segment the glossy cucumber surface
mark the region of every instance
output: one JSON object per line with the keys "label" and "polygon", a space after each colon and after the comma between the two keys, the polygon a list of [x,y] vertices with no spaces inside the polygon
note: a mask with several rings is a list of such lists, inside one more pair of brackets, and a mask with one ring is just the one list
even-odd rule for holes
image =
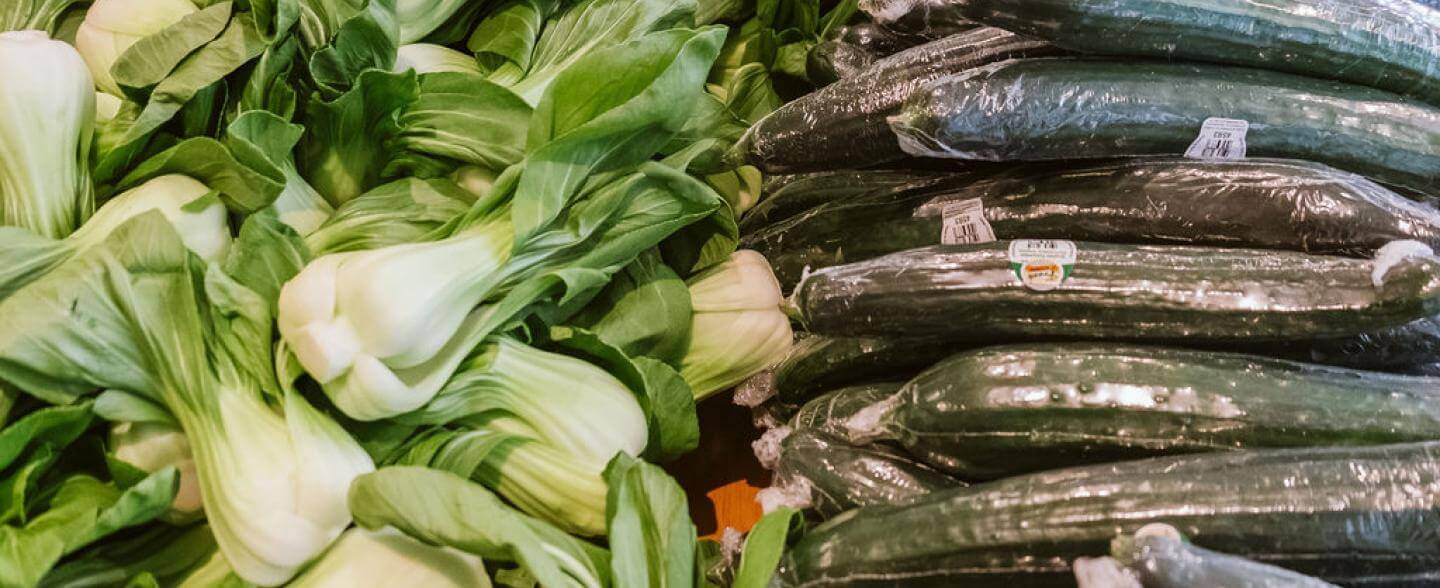
{"label": "glossy cucumber surface", "polygon": [[1076,557],[1105,555],[1112,539],[1151,523],[1169,523],[1199,546],[1280,566],[1347,586],[1426,586],[1440,579],[1440,502],[1440,444],[1421,443],[1357,448],[1287,449],[1169,457],[1049,471],[936,493],[907,506],[861,508],[835,518],[801,538],[788,555],[780,576],[791,586],[1075,586],[1069,565]]}
{"label": "glossy cucumber surface", "polygon": [[1440,259],[1427,255],[1404,257],[1376,276],[1376,263],[1369,260],[1251,249],[1075,243],[1075,263],[1064,281],[1049,291],[1032,290],[1019,278],[1009,252],[1009,241],[977,245],[927,247],[821,270],[804,279],[790,299],[794,311],[812,332],[835,336],[912,338],[984,342],[1019,339],[1112,339],[1146,341],[1186,341],[1192,343],[1290,341],[1346,336],[1399,326],[1440,312]]}
{"label": "glossy cucumber surface", "polygon": [[1244,67],[1197,64],[1091,59],[1048,58],[1010,60],[939,79],[910,96],[900,114],[889,120],[906,152],[916,156],[995,161],[1019,161],[1183,155],[1198,138],[1207,119],[1218,118],[1248,121],[1247,156],[1315,161],[1427,194],[1440,193],[1440,108],[1376,89]]}
{"label": "glossy cucumber surface", "polygon": [[925,461],[968,480],[989,479],[1061,467],[1183,453],[1232,451],[1259,448],[1381,444],[1440,439],[1440,379],[1375,373],[1231,353],[1115,344],[1073,343],[1005,346],[958,353],[911,379],[899,394],[877,403],[879,417],[869,435],[894,440]]}
{"label": "glossy cucumber surface", "polygon": [[1114,161],[1023,165],[1009,168],[967,172],[932,172],[933,182],[911,178],[852,197],[839,198],[744,236],[742,246],[762,252],[772,263],[782,284],[792,287],[805,271],[867,259],[902,250],[989,235],[1003,239],[1028,238],[1134,243],[1204,245],[1284,250],[1366,257],[1393,240],[1411,239],[1440,246],[1440,211],[1407,199],[1360,176],[1315,163],[1291,160],[1214,161],[1177,158],[1149,158]]}

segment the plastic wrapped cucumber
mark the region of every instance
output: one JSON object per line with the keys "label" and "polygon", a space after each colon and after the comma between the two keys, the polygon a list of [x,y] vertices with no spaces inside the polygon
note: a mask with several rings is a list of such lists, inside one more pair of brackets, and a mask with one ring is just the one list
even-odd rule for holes
{"label": "plastic wrapped cucumber", "polygon": [[916,31],[899,30],[869,22],[856,23],[838,29],[832,38],[817,44],[807,55],[807,76],[810,82],[819,85],[825,85],[863,71],[877,60],[903,50],[979,27],[970,22],[947,19]]}
{"label": "plastic wrapped cucumber", "polygon": [[1257,159],[1229,161],[1170,158],[1147,158],[1098,162],[1064,162],[963,173],[932,172],[944,180],[926,182],[911,180],[842,200],[836,200],[745,236],[744,246],[760,251],[771,261],[782,284],[792,287],[807,268],[817,269],[923,246],[1021,238],[1249,247],[1368,257],[1391,240],[1414,239],[1433,246],[1440,243],[1440,212],[1407,199],[1360,176],[1306,161]]}
{"label": "plastic wrapped cucumber", "polygon": [[1440,452],[1440,444],[1420,443],[1359,448],[1267,450],[1159,458],[1051,471],[939,492],[904,507],[865,507],[834,518],[801,538],[787,556],[779,576],[791,586],[1074,586],[1068,564],[1076,558],[1104,555],[1116,533],[1132,533],[1146,524],[1159,521],[1183,530],[1194,544],[1350,586],[1418,586],[1440,579]]}
{"label": "plastic wrapped cucumber", "polygon": [[1440,262],[1426,246],[1405,240],[1382,248],[1374,261],[1281,251],[1175,246],[1152,246],[1019,239],[975,245],[926,247],[817,271],[801,282],[790,299],[794,311],[810,331],[828,335],[860,337],[928,338],[957,341],[989,341],[999,338],[1121,339],[1142,341],[1233,342],[1289,341],[1341,337],[1399,326],[1440,312]]}
{"label": "plastic wrapped cucumber", "polygon": [[1112,542],[1111,553],[1115,559],[1134,571],[1145,588],[1337,588],[1334,584],[1277,567],[1210,550],[1191,544],[1173,527],[1163,524],[1152,524],[1141,528],[1132,536],[1121,537]]}
{"label": "plastic wrapped cucumber", "polygon": [[797,430],[810,430],[832,435],[844,437],[848,435],[848,429],[844,426],[855,413],[890,397],[900,390],[904,382],[877,382],[846,387],[828,392],[805,403],[790,420],[791,428]]}
{"label": "plastic wrapped cucumber", "polygon": [[1412,0],[955,0],[922,3],[912,0],[867,0],[862,3],[877,21],[897,29],[915,28],[894,21],[915,20],[918,12],[931,27],[971,20],[1012,31],[1082,53],[1224,63],[1290,72],[1316,78],[1335,79],[1417,96],[1440,105],[1440,14]]}
{"label": "plastic wrapped cucumber", "polygon": [[793,405],[805,404],[824,391],[871,382],[905,380],[954,352],[955,346],[921,340],[833,337],[809,334],[797,340],[784,359],[773,368],[773,384],[778,401]]}
{"label": "plastic wrapped cucumber", "polygon": [[752,232],[828,202],[847,200],[874,190],[891,189],[899,185],[926,185],[946,180],[946,174],[938,174],[933,171],[899,169],[857,171],[847,170],[790,175],[768,176],[765,181],[763,200],[744,214],[740,224],[741,232]]}
{"label": "plastic wrapped cucumber", "polygon": [[845,426],[852,442],[894,441],[922,460],[966,480],[982,480],[1068,466],[1177,454],[1261,448],[1383,444],[1440,439],[1440,379],[1376,373],[1239,354],[1160,347],[1089,343],[1045,344],[990,347],[954,355],[910,380],[898,393],[854,414]]}
{"label": "plastic wrapped cucumber", "polygon": [[815,430],[798,429],[784,439],[774,475],[774,486],[763,491],[759,499],[770,507],[782,505],[811,510],[822,520],[861,506],[906,504],[942,490],[964,486],[964,483],[917,462],[899,451],[876,445],[854,446],[842,439]]}
{"label": "plastic wrapped cucumber", "polygon": [[[911,155],[995,161],[1026,161],[1137,156],[1217,155],[1286,158],[1316,161],[1428,194],[1440,193],[1440,109],[1381,90],[1249,68],[1195,64],[1051,58],[1012,60],[945,77],[912,94],[898,116],[889,119],[903,149]],[[1212,133],[1202,138],[1208,119]]]}
{"label": "plastic wrapped cucumber", "polygon": [[1025,39],[1000,29],[980,28],[915,47],[880,60],[862,72],[832,84],[777,109],[751,127],[735,147],[734,156],[771,174],[870,167],[906,157],[888,126],[885,119],[898,111],[906,98],[932,80],[981,65],[1020,56],[1052,55],[1059,53],[1046,43]]}
{"label": "plastic wrapped cucumber", "polygon": [[1431,317],[1418,320],[1402,326],[1343,338],[1318,340],[1310,343],[1307,347],[1309,359],[1321,363],[1367,369],[1424,373],[1427,366],[1440,362],[1440,318]]}

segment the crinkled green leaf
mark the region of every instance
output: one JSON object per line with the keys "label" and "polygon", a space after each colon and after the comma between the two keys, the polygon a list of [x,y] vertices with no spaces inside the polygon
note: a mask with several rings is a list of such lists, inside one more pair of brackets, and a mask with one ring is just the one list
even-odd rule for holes
{"label": "crinkled green leaf", "polygon": [[462,164],[471,164],[499,172],[521,160],[524,155],[523,148],[532,113],[530,106],[509,90],[474,74],[446,72],[426,74],[419,77],[420,91],[417,100],[406,109],[399,122],[401,131],[396,140],[397,149]]}
{"label": "crinkled green leaf", "polygon": [[394,64],[399,43],[399,26],[395,12],[395,0],[369,0],[364,9],[344,21],[335,34],[330,45],[314,53],[309,60],[309,72],[315,82],[328,97],[338,96],[348,90],[361,73],[369,69],[390,70]]}
{"label": "crinkled green leaf", "polygon": [[490,80],[503,85],[511,85],[520,80],[528,69],[537,43],[546,20],[560,4],[559,0],[508,0],[480,22],[469,36],[467,47],[476,57],[477,62]]}
{"label": "crinkled green leaf", "polygon": [[358,524],[370,530],[391,526],[428,543],[448,546],[478,555],[488,561],[517,563],[529,571],[545,586],[559,588],[574,586],[599,588],[607,584],[607,575],[595,565],[593,558],[598,549],[568,535],[547,523],[515,511],[484,487],[452,473],[415,466],[386,467],[356,479],[350,489],[350,508]]}
{"label": "crinkled green leaf", "polygon": [[535,236],[561,212],[589,175],[626,168],[645,162],[684,127],[698,101],[706,71],[715,58],[725,32],[720,28],[698,30],[676,30],[651,34],[640,39],[587,54],[556,78],[555,83],[537,105],[526,148],[529,153],[514,199],[513,220],[519,244]]}
{"label": "crinkled green leaf", "polygon": [[26,415],[0,430],[0,473],[5,470],[29,448],[44,444],[58,450],[67,446],[82,434],[92,421],[94,414],[89,403],[80,403],[72,405],[42,408]]}
{"label": "crinkled green leaf", "polygon": [[306,106],[306,133],[300,144],[298,161],[302,176],[333,205],[341,205],[379,184],[382,169],[391,156],[389,143],[399,130],[399,117],[419,96],[419,85],[414,72],[392,73],[370,69],[360,75],[352,89],[329,103],[312,99]]}
{"label": "crinkled green leaf", "polygon": [[164,525],[150,526],[138,535],[104,541],[84,551],[76,557],[54,568],[39,584],[40,588],[84,588],[126,585],[127,580],[143,575],[157,583],[144,585],[160,585],[159,580],[165,580],[164,585],[173,586],[212,557],[217,551],[215,540],[208,525],[202,523],[183,527]]}
{"label": "crinkled green leaf", "polygon": [[0,4],[0,32],[26,30],[42,30],[54,36],[60,16],[73,5],[83,3],[88,0],[7,0]]}
{"label": "crinkled green leaf", "polygon": [[117,185],[117,190],[124,190],[141,184],[150,179],[167,174],[180,174],[190,176],[219,192],[227,207],[237,212],[251,213],[271,204],[284,188],[283,177],[277,179],[241,163],[222,141],[207,137],[192,137],[146,160],[132,170]]}
{"label": "crinkled green leaf", "polygon": [[111,68],[111,75],[130,98],[140,101],[145,100],[146,90],[159,83],[169,75],[181,61],[193,52],[216,38],[225,28],[231,18],[233,4],[229,2],[220,2],[184,16],[180,20],[157,33],[142,38],[120,55]]}
{"label": "crinkled green leaf", "polygon": [[642,254],[615,277],[595,299],[570,322],[591,332],[631,357],[647,356],[676,366],[688,347],[692,311],[689,291],[683,279],[664,263],[658,252],[652,250]]}
{"label": "crinkled green leaf", "polygon": [[616,586],[647,586],[653,588],[690,588],[695,576],[695,561],[696,529],[688,514],[688,504],[683,489],[660,468],[620,453],[610,462],[605,471],[605,479],[610,489],[607,498],[607,523],[612,572]]}
{"label": "crinkled green leaf", "polygon": [[342,205],[324,225],[306,237],[305,241],[315,255],[370,249],[437,238],[441,227],[465,214],[474,202],[474,197],[447,180],[422,180],[407,178],[379,186]]}

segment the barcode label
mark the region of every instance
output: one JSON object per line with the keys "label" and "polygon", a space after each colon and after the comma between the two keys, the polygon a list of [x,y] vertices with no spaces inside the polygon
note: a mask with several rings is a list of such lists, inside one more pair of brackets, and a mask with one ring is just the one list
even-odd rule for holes
{"label": "barcode label", "polygon": [[1199,135],[1185,153],[1186,158],[1201,159],[1239,160],[1245,158],[1247,149],[1246,140],[1249,128],[1248,121],[1213,117],[1207,119],[1203,124]]}
{"label": "barcode label", "polygon": [[996,241],[996,236],[993,229],[984,216],[983,201],[977,198],[945,204],[942,210],[942,219],[941,244],[945,245],[986,243]]}

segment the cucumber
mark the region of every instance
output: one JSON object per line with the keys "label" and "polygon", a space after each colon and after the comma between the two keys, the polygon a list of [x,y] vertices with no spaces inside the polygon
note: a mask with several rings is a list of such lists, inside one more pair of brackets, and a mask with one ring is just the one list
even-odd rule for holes
{"label": "cucumber", "polygon": [[1307,347],[1308,358],[1313,361],[1331,365],[1412,373],[1421,373],[1426,366],[1440,361],[1440,318],[1430,316],[1399,327],[1344,338],[1313,341]]}
{"label": "cucumber", "polygon": [[962,487],[964,483],[919,463],[900,452],[880,446],[854,446],[841,439],[816,430],[803,429],[792,432],[782,443],[782,452],[775,471],[775,485],[786,493],[795,496],[822,520],[858,507],[872,505],[905,504],[946,489]]}
{"label": "cucumber", "polygon": [[818,86],[823,86],[857,74],[874,63],[880,56],[863,46],[839,40],[831,40],[818,43],[806,54],[806,78],[812,83]]}
{"label": "cucumber", "polygon": [[954,347],[929,341],[897,339],[830,337],[809,334],[798,339],[784,359],[773,368],[776,396],[780,402],[793,405],[805,404],[824,391],[880,380],[905,380],[954,352]]}
{"label": "cucumber", "polygon": [[1432,195],[1440,192],[1440,109],[1381,90],[1248,68],[1180,63],[1123,62],[1092,59],[1053,58],[1012,60],[941,79],[914,93],[891,123],[905,152],[919,156],[996,161],[1183,155],[1198,136],[1207,118],[1241,119],[1248,122],[1248,156],[1311,160]]}
{"label": "cucumber", "polygon": [[915,47],[880,60],[861,73],[839,81],[777,109],[751,127],[734,148],[732,157],[756,166],[766,173],[787,173],[868,167],[904,158],[905,154],[887,125],[886,118],[896,113],[909,95],[932,80],[981,65],[1015,57],[1058,54],[1050,45],[991,28],[979,28]]}
{"label": "cucumber", "polygon": [[[972,20],[1043,40],[1072,51],[1102,55],[1143,56],[1182,61],[1202,61],[1248,66],[1364,85],[1416,96],[1430,103],[1440,103],[1440,14],[1409,0],[1106,0],[949,0],[942,11],[928,10],[929,22]],[[912,4],[905,0],[868,2],[873,14],[889,10],[906,14],[897,4]]]}
{"label": "cucumber", "polygon": [[912,181],[821,206],[745,236],[742,246],[760,251],[772,263],[782,284],[791,288],[805,271],[871,258],[898,251],[943,243],[947,209],[978,198],[984,220],[998,238],[1064,239],[1129,243],[1166,243],[1261,248],[1368,257],[1389,241],[1409,239],[1440,246],[1440,212],[1409,200],[1362,177],[1318,164],[1292,160],[1255,160],[1234,161],[1152,158],[1114,161],[1024,165],[987,173],[934,174],[951,178],[932,182]]}
{"label": "cucumber", "polygon": [[789,421],[789,426],[795,430],[810,430],[829,435],[844,437],[849,433],[844,424],[858,412],[863,409],[891,397],[901,389],[903,382],[878,382],[851,386],[827,392],[805,403]]}
{"label": "cucumber", "polygon": [[818,85],[825,85],[853,75],[872,65],[875,61],[903,50],[976,28],[976,24],[949,19],[934,26],[915,31],[899,31],[869,22],[860,22],[840,28],[828,39],[816,45],[807,55],[806,70],[808,81]]}
{"label": "cucumber", "polygon": [[1168,457],[1050,471],[936,493],[904,507],[864,507],[832,519],[801,538],[787,554],[780,575],[790,586],[1074,586],[1068,566],[1075,557],[1104,555],[1112,539],[1156,521],[1176,527],[1199,546],[1244,557],[1346,585],[1359,586],[1433,585],[1440,577],[1440,534],[1433,532],[1440,518],[1440,444],[1419,443],[1358,448],[1285,449]]}
{"label": "cucumber", "polygon": [[1231,353],[1110,344],[1074,343],[1004,346],[959,353],[915,377],[896,395],[875,404],[850,420],[850,434],[865,440],[893,440],[924,461],[965,480],[983,480],[1067,466],[1176,454],[1261,448],[1383,444],[1440,439],[1440,379],[1375,373]]}
{"label": "cucumber", "polygon": [[[866,261],[823,269],[808,276],[791,297],[792,310],[812,332],[835,336],[917,338],[986,342],[998,338],[1124,339],[1141,341],[1240,342],[1283,341],[1348,336],[1402,325],[1440,312],[1440,258],[1416,254],[1385,264],[1358,259],[1250,249],[1075,243],[1075,262],[1067,280],[1047,292],[1026,288],[1012,267],[1007,241],[975,245],[919,248]],[[1043,271],[1058,268],[1047,263],[1032,266]]]}
{"label": "cucumber", "polygon": [[873,190],[887,189],[916,182],[921,185],[943,181],[945,176],[932,171],[899,169],[888,170],[853,171],[848,170],[767,177],[764,188],[765,198],[746,213],[739,225],[742,232],[751,232],[801,213],[824,203],[839,200],[846,200]]}

